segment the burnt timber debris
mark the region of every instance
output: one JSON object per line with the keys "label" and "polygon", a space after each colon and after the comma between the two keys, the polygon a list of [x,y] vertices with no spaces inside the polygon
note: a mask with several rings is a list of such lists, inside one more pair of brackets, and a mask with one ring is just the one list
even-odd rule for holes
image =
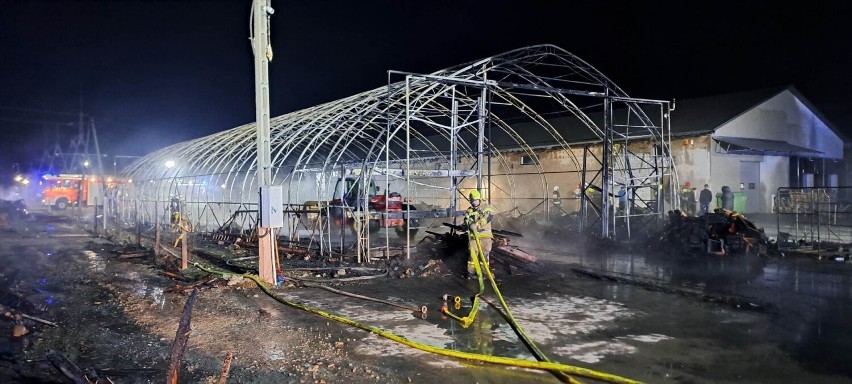
{"label": "burnt timber debris", "polygon": [[740,254],[755,254],[766,257],[770,243],[762,228],[759,228],[742,214],[735,211],[716,209],[715,212],[708,213],[701,216],[688,216],[679,210],[670,211],[668,220],[659,241],[661,245],[688,252],[696,252],[717,255]]}

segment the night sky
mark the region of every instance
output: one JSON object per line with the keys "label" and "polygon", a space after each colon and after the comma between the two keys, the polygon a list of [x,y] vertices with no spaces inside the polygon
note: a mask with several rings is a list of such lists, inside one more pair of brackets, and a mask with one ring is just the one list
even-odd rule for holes
{"label": "night sky", "polygon": [[[270,65],[272,114],[279,115],[387,84],[387,69],[428,72],[529,45],[548,43],[558,45],[600,70],[633,97],[679,99],[793,84],[845,135],[852,136],[852,1],[812,1],[783,5],[778,1],[680,1],[676,2],[610,1],[388,1],[272,1],[271,37],[275,56]],[[44,153],[58,143],[65,149],[75,134],[78,110],[94,118],[103,152],[111,155],[140,155],[177,142],[225,130],[254,120],[254,72],[249,39],[250,1],[0,1],[0,131],[4,137],[0,154],[0,172],[11,172],[13,163],[36,166]]]}

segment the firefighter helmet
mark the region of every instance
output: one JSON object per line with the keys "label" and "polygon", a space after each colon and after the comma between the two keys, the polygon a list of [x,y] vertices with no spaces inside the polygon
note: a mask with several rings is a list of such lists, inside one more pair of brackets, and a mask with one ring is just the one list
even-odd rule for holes
{"label": "firefighter helmet", "polygon": [[479,191],[477,190],[472,190],[469,195],[469,197],[471,201],[476,200],[481,200],[481,195]]}

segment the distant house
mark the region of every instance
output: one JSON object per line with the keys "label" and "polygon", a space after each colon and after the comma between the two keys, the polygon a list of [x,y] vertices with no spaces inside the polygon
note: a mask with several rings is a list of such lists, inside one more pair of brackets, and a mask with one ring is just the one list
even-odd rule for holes
{"label": "distant house", "polygon": [[802,95],[793,87],[768,89],[678,101],[672,115],[672,149],[680,182],[688,181],[699,188],[708,183],[715,194],[726,184],[736,191],[741,188],[748,196],[745,212],[771,212],[773,197],[779,187],[835,187],[845,183],[844,144],[842,137],[826,118]]}
{"label": "distant house", "polygon": [[[744,212],[772,212],[772,200],[779,187],[812,187],[845,185],[848,181],[844,161],[844,140],[828,120],[792,86],[788,86],[676,101],[671,117],[671,154],[675,164],[677,177],[663,183],[676,182],[682,185],[687,181],[699,191],[707,183],[715,196],[726,185],[736,192],[741,189],[747,196]],[[496,169],[492,174],[514,173],[514,186],[505,185],[497,178],[494,196],[503,197],[502,191],[513,191],[514,201],[502,208],[509,209],[516,207],[525,212],[534,209],[549,189],[539,186],[537,167],[546,175],[549,186],[561,186],[568,189],[563,198],[578,186],[581,177],[574,159],[583,159],[585,148],[597,159],[601,153],[600,140],[595,138],[573,118],[556,118],[550,121],[555,128],[571,145],[571,154],[554,144],[550,134],[537,129],[536,122],[514,125],[537,154],[535,160],[516,149],[514,139],[503,135],[494,137],[495,144],[504,150],[503,156],[515,164],[514,170]],[[586,177],[600,171],[601,165],[589,160]],[[578,208],[577,202],[567,202],[562,209],[571,210]],[[602,125],[601,113],[590,114],[591,119]],[[667,197],[666,211],[676,202]],[[715,200],[709,207],[715,208]]]}

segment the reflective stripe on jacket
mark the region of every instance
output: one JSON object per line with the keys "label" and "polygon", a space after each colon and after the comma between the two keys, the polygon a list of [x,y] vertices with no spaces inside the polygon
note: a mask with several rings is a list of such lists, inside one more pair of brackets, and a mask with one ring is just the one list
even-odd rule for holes
{"label": "reflective stripe on jacket", "polygon": [[465,212],[464,223],[474,230],[478,238],[479,237],[493,237],[491,223],[494,211],[490,206],[482,202],[479,207],[469,207]]}

